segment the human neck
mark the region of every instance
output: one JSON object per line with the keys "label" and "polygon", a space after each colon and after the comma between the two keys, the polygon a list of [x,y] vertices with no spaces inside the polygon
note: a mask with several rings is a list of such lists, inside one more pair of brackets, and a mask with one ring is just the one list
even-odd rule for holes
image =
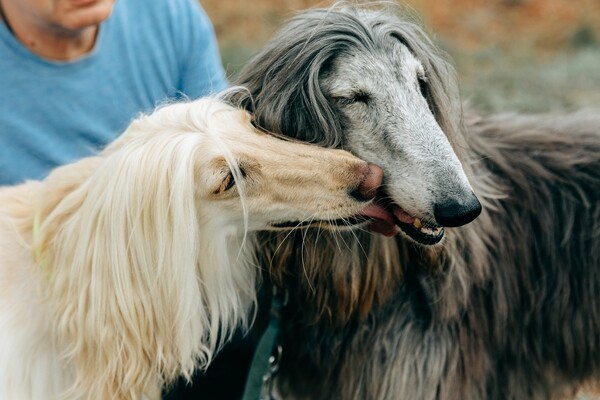
{"label": "human neck", "polygon": [[14,36],[29,50],[40,57],[51,60],[60,61],[67,61],[76,59],[83,56],[88,53],[93,49],[95,43],[98,30],[98,25],[89,26],[76,30],[69,30],[45,21],[41,21],[33,16],[22,13],[19,9],[10,7],[10,2],[7,4],[0,3],[0,17],[5,23]]}

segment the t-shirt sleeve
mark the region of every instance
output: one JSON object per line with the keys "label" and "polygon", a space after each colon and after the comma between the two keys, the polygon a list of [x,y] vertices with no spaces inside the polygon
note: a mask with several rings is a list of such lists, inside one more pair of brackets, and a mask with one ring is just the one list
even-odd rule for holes
{"label": "t-shirt sleeve", "polygon": [[174,24],[176,31],[176,39],[179,51],[180,61],[180,75],[179,90],[190,99],[194,99],[223,90],[229,85],[225,75],[214,30],[211,21],[197,0],[171,0],[176,2],[176,14]]}

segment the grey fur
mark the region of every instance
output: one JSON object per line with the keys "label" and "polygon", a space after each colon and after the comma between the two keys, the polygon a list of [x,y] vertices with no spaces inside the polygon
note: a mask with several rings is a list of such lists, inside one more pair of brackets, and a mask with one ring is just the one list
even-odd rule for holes
{"label": "grey fur", "polygon": [[[250,95],[235,99],[255,112],[257,124],[274,132],[325,145],[346,147],[369,161],[382,164],[390,178],[387,190],[397,203],[415,212],[428,213],[420,200],[437,198],[453,188],[466,188],[452,157],[438,149],[421,151],[429,156],[407,162],[397,137],[437,135],[440,126],[460,158],[472,184],[485,206],[482,215],[468,226],[448,230],[443,246],[421,247],[401,236],[389,240],[363,232],[335,237],[322,232],[302,232],[284,241],[279,237],[266,237],[263,256],[272,263],[275,280],[290,291],[291,299],[285,314],[283,339],[284,355],[279,385],[285,397],[316,399],[548,399],[570,394],[582,381],[598,378],[600,367],[600,168],[600,113],[587,112],[564,116],[469,116],[463,129],[453,71],[419,27],[389,10],[366,10],[345,4],[332,9],[307,11],[292,20],[242,72],[236,83],[248,86]],[[359,118],[332,97],[348,85],[357,90],[364,83],[379,85],[376,92],[383,98]],[[422,90],[427,103],[417,99],[406,64],[412,62],[404,45],[419,60],[428,79]],[[406,196],[399,176],[434,193],[429,197],[419,189]],[[378,76],[376,84],[365,70],[359,71],[364,80],[356,79],[356,66],[375,68]],[[390,88],[401,88],[396,98]],[[449,179],[446,183],[438,181],[441,175]],[[441,173],[444,161],[449,169]]]}
{"label": "grey fur", "polygon": [[[257,113],[257,124],[278,133],[298,132],[301,140],[344,147],[366,159],[376,160],[386,171],[387,192],[408,212],[426,221],[435,221],[433,207],[450,200],[465,205],[474,193],[448,140],[457,135],[445,135],[440,126],[448,133],[458,130],[458,110],[451,108],[459,103],[449,98],[440,81],[448,72],[449,67],[434,56],[432,44],[416,25],[398,26],[386,13],[344,9],[339,5],[336,9],[310,11],[292,20],[280,34],[280,43],[286,43],[285,47],[273,42],[260,55],[272,66],[264,75],[254,75],[251,79],[260,80],[260,92],[252,93]],[[437,122],[420,89],[433,92],[429,97],[431,109],[440,110]],[[366,101],[351,101],[358,96],[369,97]],[[418,56],[425,53],[431,55],[419,61]],[[273,126],[272,121],[282,121],[282,126]]]}

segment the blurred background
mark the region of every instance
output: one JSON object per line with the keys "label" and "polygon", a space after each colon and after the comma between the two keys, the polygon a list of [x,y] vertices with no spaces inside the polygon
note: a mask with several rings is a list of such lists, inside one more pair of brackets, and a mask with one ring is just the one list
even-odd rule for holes
{"label": "blurred background", "polygon": [[[440,46],[448,52],[458,72],[463,97],[476,109],[495,112],[506,111],[537,112],[551,110],[569,110],[588,106],[600,107],[600,0],[408,0],[398,2],[420,18],[426,29]],[[275,32],[284,20],[309,7],[328,7],[333,1],[297,0],[199,0],[213,21],[219,41],[224,64],[231,77]]]}

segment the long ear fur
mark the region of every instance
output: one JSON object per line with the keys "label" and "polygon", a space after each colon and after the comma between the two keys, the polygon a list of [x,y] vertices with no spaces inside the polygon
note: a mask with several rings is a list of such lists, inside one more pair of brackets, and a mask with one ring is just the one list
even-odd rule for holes
{"label": "long ear fur", "polygon": [[[147,133],[158,127],[152,117],[135,122],[127,133],[105,152],[106,156],[87,180],[65,198],[46,218],[41,230],[42,261],[49,266],[53,288],[51,294],[57,305],[57,337],[65,337],[66,357],[71,360],[77,370],[76,383],[67,396],[75,395],[90,398],[134,398],[157,383],[169,382],[181,374],[189,378],[196,366],[206,367],[215,351],[228,336],[233,326],[244,323],[247,309],[253,298],[254,276],[249,269],[236,266],[240,253],[227,248],[227,233],[202,231],[196,201],[194,174],[195,157],[199,154],[199,132],[188,131],[155,135]],[[193,114],[180,106],[187,113],[174,119],[185,120]],[[163,109],[162,119],[170,118]],[[235,286],[244,284],[241,291]]]}

